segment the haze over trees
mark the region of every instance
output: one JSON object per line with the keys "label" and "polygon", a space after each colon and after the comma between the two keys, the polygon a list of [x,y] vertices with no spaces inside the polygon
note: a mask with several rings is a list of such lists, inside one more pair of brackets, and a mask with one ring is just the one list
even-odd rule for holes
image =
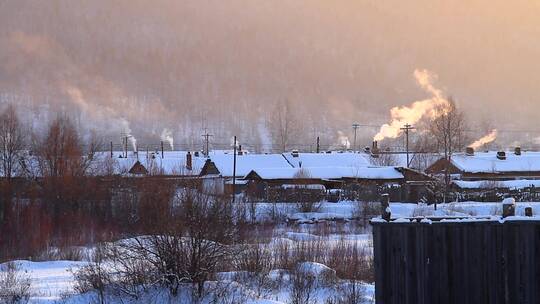
{"label": "haze over trees", "polygon": [[[496,122],[506,128],[534,129],[538,76],[538,5],[528,1],[513,3],[481,0],[464,6],[458,3],[430,3],[427,10],[423,1],[390,4],[366,1],[285,1],[277,2],[232,0],[225,6],[199,1],[91,1],[82,3],[64,0],[41,1],[7,0],[0,3],[0,102],[12,101],[25,107],[23,120],[32,122],[34,128],[45,129],[57,110],[71,112],[75,125],[87,130],[98,129],[116,140],[127,127],[143,142],[157,142],[164,128],[171,130],[177,142],[189,147],[200,147],[202,128],[208,127],[215,136],[215,145],[230,146],[230,138],[235,134],[246,143],[265,147],[272,143],[257,126],[274,116],[273,104],[288,99],[302,114],[301,145],[313,145],[318,135],[325,146],[335,145],[338,131],[350,136],[352,122],[379,125],[387,121],[389,107],[405,104],[422,96],[410,75],[416,68],[426,68],[438,74],[442,84],[453,92],[464,111],[480,125],[483,121]],[[359,130],[359,146],[368,145],[377,128],[364,127]],[[488,118],[482,111],[487,105],[493,110]],[[531,133],[522,139],[531,141],[540,135]],[[506,117],[521,117],[509,122]]]}

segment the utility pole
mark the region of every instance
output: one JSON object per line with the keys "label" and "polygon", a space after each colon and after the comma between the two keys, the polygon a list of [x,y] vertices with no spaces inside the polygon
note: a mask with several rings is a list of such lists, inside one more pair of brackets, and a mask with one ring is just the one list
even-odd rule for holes
{"label": "utility pole", "polygon": [[127,158],[128,154],[128,146],[127,148],[128,142],[128,138],[126,135],[123,139],[124,143],[124,158]]}
{"label": "utility pole", "polygon": [[353,151],[354,152],[356,152],[357,148],[356,146],[357,136],[357,130],[360,126],[361,125],[357,123],[353,123],[352,128],[353,126],[354,134]]}
{"label": "utility pole", "polygon": [[404,131],[406,136],[406,147],[407,163],[407,167],[408,169],[410,165],[409,148],[409,133],[410,131],[415,129],[413,126],[407,123],[403,128],[399,128]]}
{"label": "utility pole", "polygon": [[202,135],[205,140],[205,153],[206,157],[209,157],[209,138],[213,136],[213,135],[208,133],[207,129],[205,127],[205,134]]}
{"label": "utility pole", "polygon": [[316,153],[320,153],[320,138],[318,135],[316,143]]}
{"label": "utility pole", "polygon": [[[128,156],[128,142],[130,138],[134,138],[133,137],[131,134],[122,132],[124,133],[121,133],[122,142],[124,150],[124,158],[127,158]],[[135,150],[135,146],[134,148],[134,154],[137,154],[138,151]]]}
{"label": "utility pole", "polygon": [[236,153],[237,155],[236,146],[236,135],[234,138],[234,147],[233,152],[234,150],[233,165],[233,204],[236,199]]}
{"label": "utility pole", "polygon": [[233,186],[232,192],[233,197],[232,200],[233,204],[235,202],[236,186],[236,172],[237,154],[237,138],[238,137],[234,136],[234,147],[233,152],[234,150],[233,163]]}

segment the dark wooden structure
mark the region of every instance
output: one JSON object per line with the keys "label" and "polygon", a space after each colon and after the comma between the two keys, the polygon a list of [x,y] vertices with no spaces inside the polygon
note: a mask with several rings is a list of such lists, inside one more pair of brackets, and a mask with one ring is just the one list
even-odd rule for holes
{"label": "dark wooden structure", "polygon": [[410,222],[396,222],[372,221],[373,230],[376,279],[376,304],[430,304],[434,303],[487,304],[540,303],[540,221],[532,220],[515,220],[507,219],[503,222],[488,219],[447,221],[427,223],[417,219]]}

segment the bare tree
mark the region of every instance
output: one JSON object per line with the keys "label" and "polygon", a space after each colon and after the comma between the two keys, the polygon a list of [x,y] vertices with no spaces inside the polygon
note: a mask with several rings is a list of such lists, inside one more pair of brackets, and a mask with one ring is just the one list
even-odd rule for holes
{"label": "bare tree", "polygon": [[[2,174],[6,181],[6,187],[2,187],[2,195],[5,199],[3,200],[7,202],[11,200],[12,192],[12,178],[16,173],[16,167],[20,160],[24,152],[25,136],[14,107],[10,104],[0,116],[0,169]],[[4,218],[4,204],[0,204],[0,219]]]}
{"label": "bare tree", "polygon": [[399,166],[400,162],[399,161],[399,156],[395,154],[389,153],[380,153],[377,157],[373,158],[372,157],[372,162],[374,165],[381,166]]}
{"label": "bare tree", "polygon": [[14,107],[15,106],[9,105],[5,111],[0,116],[0,157],[2,173],[9,182],[15,173],[15,168],[21,157],[22,156],[25,142],[25,135]]}
{"label": "bare tree", "polygon": [[83,150],[81,141],[73,124],[68,118],[60,117],[52,122],[44,139],[39,145],[38,151],[40,158],[40,168],[43,176],[52,177],[75,176],[79,176],[83,175],[88,167],[88,162],[83,155]]}
{"label": "bare tree", "polygon": [[309,184],[312,177],[310,171],[305,168],[301,168],[294,174],[293,179],[299,182],[299,184],[293,186],[293,200],[295,200],[297,204],[297,208],[299,212],[314,212],[318,211],[321,207],[321,201],[323,197],[323,191],[316,189],[312,189]]}
{"label": "bare tree", "polygon": [[[153,235],[146,237],[138,237],[130,241],[120,244],[116,260],[121,264],[131,260],[144,261],[145,265],[145,273],[156,280],[163,286],[169,289],[171,295],[177,295],[181,284],[193,284],[199,297],[203,295],[205,283],[218,266],[228,262],[231,256],[232,247],[230,245],[236,234],[232,211],[232,206],[228,200],[220,200],[192,191],[185,191],[179,195],[177,206],[171,211],[172,216],[164,216],[160,222],[156,221],[156,230]],[[128,277],[133,277],[131,268],[122,266]]]}
{"label": "bare tree", "polygon": [[285,152],[290,148],[292,139],[294,140],[299,131],[299,129],[291,102],[288,100],[278,102],[275,104],[274,109],[268,122],[275,148],[278,147],[281,152]]}
{"label": "bare tree", "polygon": [[438,112],[435,119],[432,120],[429,127],[430,132],[436,141],[439,149],[443,154],[446,161],[444,172],[444,190],[445,196],[444,200],[446,200],[446,196],[451,181],[450,178],[449,166],[451,161],[452,155],[457,151],[463,149],[465,142],[464,138],[465,118],[462,112],[457,107],[455,101],[451,98],[449,98],[449,104],[436,110]]}
{"label": "bare tree", "polygon": [[[86,178],[89,173],[94,160],[93,154],[84,152],[82,140],[79,136],[77,131],[71,121],[67,118],[63,117],[59,117],[52,122],[44,138],[36,144],[37,155],[39,170],[42,177],[41,182],[46,205],[51,212],[52,210],[54,216],[66,215],[66,212],[77,211],[81,205],[84,197],[93,195],[86,188],[91,180]],[[68,228],[62,231],[68,231]]]}

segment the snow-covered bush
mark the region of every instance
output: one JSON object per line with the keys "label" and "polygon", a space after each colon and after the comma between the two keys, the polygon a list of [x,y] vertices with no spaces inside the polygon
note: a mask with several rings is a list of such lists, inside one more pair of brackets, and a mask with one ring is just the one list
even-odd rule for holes
{"label": "snow-covered bush", "polygon": [[20,304],[27,303],[31,295],[30,293],[31,283],[29,276],[21,272],[15,262],[12,262],[0,265],[0,304]]}

